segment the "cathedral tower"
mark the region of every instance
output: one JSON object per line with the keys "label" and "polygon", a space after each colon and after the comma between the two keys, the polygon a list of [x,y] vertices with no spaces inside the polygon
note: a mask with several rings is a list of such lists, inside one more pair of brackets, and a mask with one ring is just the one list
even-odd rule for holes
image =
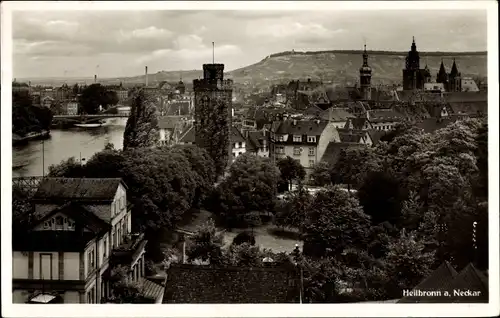
{"label": "cathedral tower", "polygon": [[359,69],[360,75],[360,83],[361,93],[363,100],[371,100],[371,76],[372,70],[368,64],[368,55],[366,49],[366,44],[364,47],[363,60],[363,64],[361,68]]}
{"label": "cathedral tower", "polygon": [[420,68],[420,56],[416,46],[415,39],[413,36],[413,39],[410,51],[409,50],[405,62],[405,69],[403,69],[403,90],[412,90],[423,89],[425,79],[424,76],[424,70]]}
{"label": "cathedral tower", "polygon": [[445,89],[448,89],[448,75],[445,68],[443,60],[441,62],[440,68],[437,74],[436,78],[436,82],[438,83],[442,83],[445,87]]}
{"label": "cathedral tower", "polygon": [[224,64],[203,64],[203,70],[204,78],[193,81],[195,109],[195,143],[200,147],[205,149],[214,161],[216,165],[216,171],[219,176],[223,173],[231,157],[230,133],[232,125],[232,90],[233,84],[232,80],[224,80],[223,76]]}

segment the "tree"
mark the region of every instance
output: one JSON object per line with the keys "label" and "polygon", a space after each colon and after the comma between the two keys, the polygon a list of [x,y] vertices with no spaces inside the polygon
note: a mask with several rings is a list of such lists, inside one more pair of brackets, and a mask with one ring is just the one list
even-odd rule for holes
{"label": "tree", "polygon": [[288,156],[285,158],[281,159],[276,163],[280,171],[281,178],[288,182],[290,191],[294,180],[295,181],[301,182],[304,178],[306,174],[304,167],[300,163],[300,161],[294,159]]}
{"label": "tree", "polygon": [[255,236],[251,233],[247,231],[243,231],[235,236],[233,240],[232,245],[240,245],[244,243],[247,243],[251,245],[255,245],[256,241],[255,240]]}
{"label": "tree", "polygon": [[393,286],[390,292],[394,291],[393,297],[401,297],[401,290],[408,290],[414,288],[421,280],[429,275],[431,270],[431,266],[434,262],[434,252],[424,252],[425,244],[417,238],[415,233],[406,234],[402,232],[399,240],[390,243],[388,252],[385,261],[387,263],[390,280]]}
{"label": "tree", "polygon": [[65,177],[80,178],[84,176],[84,168],[82,167],[82,163],[78,162],[75,157],[71,157],[62,161],[58,164],[50,165],[48,168],[48,177]]}
{"label": "tree", "polygon": [[213,189],[213,185],[216,181],[215,164],[212,159],[206,151],[196,146],[186,145],[177,145],[168,150],[174,152],[179,151],[189,162],[191,166],[191,170],[195,173],[196,188],[194,189],[195,195],[193,207],[200,207],[205,201]]}
{"label": "tree", "polygon": [[110,284],[112,295],[110,299],[107,300],[113,303],[147,303],[146,298],[143,292],[143,286],[139,283],[132,281],[129,277],[130,267],[118,265],[112,269],[111,274]]}
{"label": "tree", "polygon": [[332,183],[332,170],[329,164],[325,162],[320,162],[314,166],[313,170],[310,176],[314,185],[319,186],[324,186],[331,185]]}
{"label": "tree", "polygon": [[156,104],[156,96],[153,94],[147,94],[142,90],[134,93],[132,100],[131,113],[127,121],[124,133],[123,149],[143,147],[152,147],[157,145],[159,140],[159,135],[157,130],[158,120],[158,114]]}
{"label": "tree", "polygon": [[255,246],[248,243],[243,243],[236,245],[231,245],[226,253],[227,253],[229,264],[234,266],[247,267],[257,267],[262,265],[262,255],[259,246]]}
{"label": "tree", "polygon": [[23,136],[30,132],[37,132],[50,129],[52,121],[53,115],[51,110],[45,107],[40,107],[34,106],[32,98],[27,91],[16,91],[12,93],[12,132],[21,136]]}
{"label": "tree", "polygon": [[277,212],[275,219],[275,223],[277,226],[295,228],[300,230],[304,224],[306,219],[308,210],[313,198],[308,191],[301,187],[300,186],[298,191],[290,193]]}
{"label": "tree", "polygon": [[353,186],[357,188],[361,186],[366,176],[369,172],[381,170],[382,161],[373,148],[361,147],[359,148],[348,148],[342,151],[335,165],[332,170],[333,178],[334,176],[335,183],[346,184],[349,186],[347,187]]}
{"label": "tree", "polygon": [[217,188],[217,198],[213,201],[218,201],[219,205],[216,212],[221,216],[221,219],[229,225],[233,225],[237,222],[244,222],[244,218],[245,214],[259,212],[270,212],[274,210],[274,203],[277,191],[276,187],[278,176],[278,170],[268,158],[264,158],[249,154],[245,154],[238,157],[234,163],[230,167],[228,176],[221,182]]}
{"label": "tree", "polygon": [[189,239],[189,245],[186,253],[190,262],[199,259],[203,261],[210,261],[210,264],[221,264],[223,261],[222,257],[223,237],[223,233],[218,231],[212,219],[207,222],[198,227],[194,234]]}
{"label": "tree", "polygon": [[331,187],[326,190],[318,192],[309,207],[303,231],[305,236],[304,243],[304,255],[320,256],[327,255],[334,257],[339,255],[347,248],[352,248],[365,246],[370,222],[370,217],[363,212],[362,208],[359,204],[358,200],[338,187]]}
{"label": "tree", "polygon": [[89,114],[96,114],[99,110],[99,105],[106,109],[111,105],[115,105],[119,102],[115,92],[108,91],[105,87],[98,83],[96,84],[92,84],[86,87],[81,91],[81,95],[79,97],[79,102],[80,106],[79,111],[80,113]]}
{"label": "tree", "polygon": [[386,221],[396,224],[400,220],[402,193],[398,181],[391,175],[384,171],[375,171],[368,174],[357,193],[359,199],[365,213],[371,216],[371,220],[375,224]]}

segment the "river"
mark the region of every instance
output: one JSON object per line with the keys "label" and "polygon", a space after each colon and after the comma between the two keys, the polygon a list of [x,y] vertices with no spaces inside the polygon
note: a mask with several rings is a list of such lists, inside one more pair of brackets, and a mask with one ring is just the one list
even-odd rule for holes
{"label": "river", "polygon": [[106,125],[98,128],[74,128],[62,130],[58,129],[51,130],[51,137],[43,141],[32,141],[26,145],[13,147],[13,164],[27,164],[23,167],[13,171],[13,177],[34,176],[41,176],[44,170],[47,175],[49,165],[57,164],[66,159],[73,157],[79,161],[81,157],[88,161],[94,154],[101,151],[107,143],[113,143],[116,149],[121,149],[123,145],[123,135],[127,118],[114,118],[106,120]]}

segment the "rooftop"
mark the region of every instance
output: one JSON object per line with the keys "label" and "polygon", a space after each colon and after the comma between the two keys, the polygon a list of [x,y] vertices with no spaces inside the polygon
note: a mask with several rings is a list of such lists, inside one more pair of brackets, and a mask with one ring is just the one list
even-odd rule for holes
{"label": "rooftop", "polygon": [[120,178],[46,178],[41,181],[33,199],[37,201],[42,200],[55,200],[59,199],[64,200],[95,201],[112,201],[120,184],[125,185]]}
{"label": "rooftop", "polygon": [[327,121],[319,120],[283,120],[283,121],[278,122],[273,133],[280,134],[306,135],[321,135],[328,123]]}

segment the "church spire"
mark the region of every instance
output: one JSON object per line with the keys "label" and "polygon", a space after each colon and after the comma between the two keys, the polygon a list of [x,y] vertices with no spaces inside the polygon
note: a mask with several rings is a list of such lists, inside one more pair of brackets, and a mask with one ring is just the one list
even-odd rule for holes
{"label": "church spire", "polygon": [[458,74],[458,70],[455,59],[454,57],[453,62],[453,63],[450,74],[452,76],[456,76]]}
{"label": "church spire", "polygon": [[417,50],[415,41],[415,37],[413,35],[412,40],[411,51],[414,52]]}
{"label": "church spire", "polygon": [[363,62],[363,66],[368,66],[368,54],[366,48],[366,44],[364,44]]}

